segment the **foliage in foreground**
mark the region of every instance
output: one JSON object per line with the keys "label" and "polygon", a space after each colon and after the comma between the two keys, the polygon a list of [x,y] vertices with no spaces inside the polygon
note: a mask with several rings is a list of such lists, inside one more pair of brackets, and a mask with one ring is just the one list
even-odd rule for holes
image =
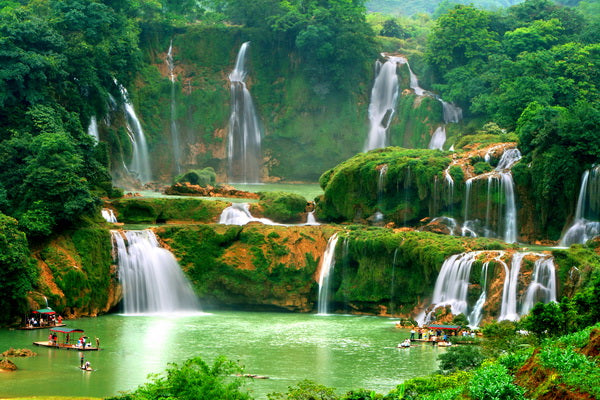
{"label": "foliage in foreground", "polygon": [[250,399],[249,395],[241,390],[243,379],[231,376],[241,373],[241,368],[236,364],[221,357],[217,358],[211,367],[200,358],[197,357],[186,361],[180,366],[174,363],[167,369],[165,376],[151,375],[151,381],[139,387],[135,391],[107,399],[108,400],[153,400],[164,399],[195,400],[212,400],[216,399],[229,400],[245,400]]}

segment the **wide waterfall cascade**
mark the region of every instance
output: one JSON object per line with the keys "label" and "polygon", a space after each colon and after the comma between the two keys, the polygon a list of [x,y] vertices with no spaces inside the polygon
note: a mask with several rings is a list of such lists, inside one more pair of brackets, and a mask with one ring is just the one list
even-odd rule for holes
{"label": "wide waterfall cascade", "polygon": [[568,247],[572,244],[578,243],[582,244],[594,237],[600,235],[600,164],[583,173],[577,203],[575,217],[572,224],[560,240],[560,246]]}
{"label": "wide waterfall cascade", "polygon": [[104,219],[108,222],[111,223],[117,223],[118,221],[112,209],[103,208],[101,211],[101,214]]}
{"label": "wide waterfall cascade", "polygon": [[335,252],[338,239],[337,233],[329,238],[326,249],[321,260],[320,271],[318,282],[319,286],[318,295],[318,314],[323,315],[327,315],[328,313],[330,291],[331,277],[332,276],[335,264]]}
{"label": "wide waterfall cascade", "polygon": [[434,149],[443,150],[443,145],[445,144],[446,140],[446,130],[445,126],[439,126],[434,132],[430,140],[428,147],[430,149]]}
{"label": "wide waterfall cascade", "polygon": [[[435,284],[430,307],[416,318],[420,325],[430,323],[435,310],[440,307],[449,306],[452,314],[457,315],[462,313],[466,316],[472,328],[477,327],[483,318],[483,312],[488,296],[488,280],[492,278],[490,263],[493,262],[504,270],[505,275],[498,320],[511,320],[516,321],[529,312],[536,302],[548,303],[556,300],[556,282],[554,261],[551,256],[540,253],[514,253],[509,266],[504,260],[508,254],[503,251],[486,252],[482,251],[476,251],[453,255],[444,261]],[[485,253],[489,255],[488,260],[482,266],[480,282],[471,282],[471,271],[474,264]],[[524,257],[536,258],[533,271],[527,284],[523,285],[523,276],[527,276],[521,272]],[[481,291],[475,304],[469,306],[468,299],[469,289],[475,283],[480,283]]]}
{"label": "wide waterfall cascade", "polygon": [[234,203],[230,206],[225,208],[222,212],[219,218],[219,224],[230,225],[245,225],[251,222],[259,222],[265,225],[284,226],[316,226],[321,224],[316,219],[313,211],[307,213],[307,219],[305,223],[299,224],[284,224],[275,222],[267,218],[258,218],[253,216],[250,211],[250,203]]}
{"label": "wide waterfall cascade", "polygon": [[237,56],[234,69],[229,75],[231,94],[231,112],[229,120],[228,139],[228,156],[229,178],[230,182],[255,183],[260,182],[260,172],[262,156],[261,151],[261,132],[259,120],[250,92],[247,87],[245,81],[247,74],[245,67],[245,59],[250,42],[244,42],[241,47]]}
{"label": "wide waterfall cascade", "polygon": [[118,275],[123,288],[123,312],[129,315],[175,313],[180,312],[200,312],[200,305],[191,285],[184,275],[173,254],[161,247],[154,233],[148,229],[142,231],[111,231],[113,242],[113,249],[117,254],[119,269]]}
{"label": "wide waterfall cascade", "polygon": [[269,219],[265,218],[257,218],[251,215],[249,207],[250,207],[249,203],[233,203],[232,205],[224,209],[220,216],[219,221],[220,224],[231,225],[245,225],[251,222],[258,222],[262,223],[266,225],[281,225]]}
{"label": "wide waterfall cascade", "polygon": [[397,65],[406,62],[405,58],[389,56],[385,62],[376,68],[376,75],[371,93],[371,98],[368,111],[370,127],[365,147],[365,151],[386,147],[388,144],[387,131],[395,111],[399,90],[399,83],[397,73]]}
{"label": "wide waterfall cascade", "polygon": [[87,133],[97,141],[95,142],[99,142],[99,132],[98,127],[97,120],[96,116],[92,116],[90,120],[90,122],[88,126]]}
{"label": "wide waterfall cascade", "polygon": [[438,100],[442,103],[443,113],[443,119],[446,124],[453,123],[459,123],[462,119],[462,109],[459,107],[451,103],[449,103],[439,98]]}
{"label": "wide waterfall cascade", "polygon": [[166,62],[169,72],[169,79],[171,83],[170,104],[170,126],[172,146],[175,168],[177,173],[181,173],[181,154],[179,132],[176,120],[175,86],[176,78],[175,71],[175,66],[173,56],[173,44],[171,40],[168,50],[165,62]]}
{"label": "wide waterfall cascade", "polygon": [[151,182],[152,178],[148,148],[145,135],[132,103],[130,102],[129,95],[125,87],[117,83],[122,95],[126,117],[126,126],[132,146],[132,157],[127,169],[132,174],[143,183]]}

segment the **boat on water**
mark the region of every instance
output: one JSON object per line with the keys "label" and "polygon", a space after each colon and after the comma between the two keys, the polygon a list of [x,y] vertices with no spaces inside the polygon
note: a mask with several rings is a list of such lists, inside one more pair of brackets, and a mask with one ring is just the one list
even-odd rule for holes
{"label": "boat on water", "polygon": [[[48,341],[43,341],[33,342],[34,345],[38,346],[68,350],[85,351],[98,351],[99,347],[94,347],[91,342],[84,341],[80,340],[88,337],[83,336],[84,330],[80,329],[61,327],[55,327],[50,329],[50,337]],[[55,333],[61,334],[60,341]],[[76,339],[78,335],[79,340]],[[75,343],[71,343],[72,340]]]}
{"label": "boat on water", "polygon": [[62,322],[62,316],[56,316],[57,313],[49,307],[43,309],[35,310],[31,312],[31,317],[25,319],[25,324],[17,328],[20,330],[28,330],[45,329],[53,327],[62,327],[67,325]]}

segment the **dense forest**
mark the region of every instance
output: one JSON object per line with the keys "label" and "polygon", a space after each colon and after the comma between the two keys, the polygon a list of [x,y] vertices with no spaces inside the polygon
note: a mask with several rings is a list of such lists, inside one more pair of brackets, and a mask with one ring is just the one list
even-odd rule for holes
{"label": "dense forest", "polygon": [[[187,218],[158,201],[130,203],[122,198],[124,182],[136,188],[169,186],[189,169],[213,168],[209,179],[226,180],[225,134],[229,88],[226,77],[241,43],[251,40],[252,88],[265,132],[262,178],[271,180],[320,182],[326,194],[316,201],[318,215],[324,222],[366,223],[367,214],[383,211],[391,224],[420,223],[437,206],[433,188],[447,167],[455,180],[466,180],[459,167],[449,170],[453,155],[449,151],[395,148],[362,154],[367,129],[367,109],[373,77],[372,65],[382,52],[405,57],[433,96],[416,100],[407,71],[398,69],[404,90],[390,125],[391,145],[424,148],[440,117],[439,97],[461,108],[465,119],[449,128],[449,142],[458,152],[482,143],[515,142],[524,157],[512,171],[529,216],[528,239],[558,241],[566,219],[573,218],[582,174],[600,160],[600,0],[440,2],[381,0],[137,0],[4,0],[0,2],[0,307],[0,324],[8,324],[29,307],[28,296],[41,287],[40,253],[45,262],[53,256],[46,246],[53,241],[69,242],[88,266],[103,263],[92,274],[64,277],[64,293],[73,281],[88,291],[72,308],[85,308],[85,301],[97,302],[93,313],[105,311],[106,294],[91,293],[93,288],[110,286],[110,238],[99,210],[109,201],[124,215],[131,211],[131,223],[154,223]],[[568,268],[578,265],[588,280],[556,303],[536,306],[522,324],[491,324],[486,333],[497,348],[483,347],[483,354],[458,356],[439,377],[407,382],[385,398],[524,398],[526,374],[522,367],[526,362],[560,370],[558,383],[596,396],[597,357],[591,361],[580,352],[600,318],[600,278],[597,241],[554,253]],[[211,270],[191,269],[203,291],[215,290],[206,277],[228,267],[219,258],[228,247],[242,243],[254,246],[249,251],[282,256],[289,244],[277,244],[280,233],[202,228],[197,232],[164,227],[160,233],[188,264],[200,263],[195,255],[205,251]],[[406,256],[432,274],[446,254],[444,239],[423,236],[434,253],[425,255],[402,234],[364,230],[352,225],[356,267],[379,271],[374,263],[381,251],[407,243]],[[147,131],[155,179],[143,182],[127,174],[126,161],[134,154],[122,110],[130,101],[136,106]],[[384,163],[396,185],[410,186],[406,166],[418,174],[411,197],[377,198],[377,179]],[[177,117],[185,136],[186,161],[173,160],[169,127],[169,98],[179,99]],[[169,373],[194,374],[196,368],[216,382],[236,368],[224,362],[208,374],[208,366],[196,359]],[[261,276],[235,271],[240,282],[270,280],[279,266],[261,258]],[[452,250],[509,248],[510,244],[452,241]],[[171,84],[164,69],[169,46],[175,46],[178,77]],[[213,221],[224,206],[200,205],[196,220]],[[309,281],[317,265],[312,254],[303,261],[308,269],[296,273],[300,280]],[[99,142],[88,133],[89,122],[97,117],[101,125]],[[286,398],[303,398],[302,393],[328,389],[300,386]],[[430,289],[435,279],[431,274],[414,292],[420,296]],[[481,357],[464,372],[456,372],[459,361]],[[167,379],[139,388],[140,399],[156,385],[173,384]],[[504,394],[494,397],[486,386],[495,380]],[[480,172],[492,171],[492,165],[476,155]],[[535,333],[525,340],[515,333],[520,327]],[[290,283],[278,275],[273,293]],[[207,238],[200,250],[191,238],[199,235]],[[299,285],[293,289],[311,297],[310,287]],[[420,124],[407,124],[408,116],[419,115]],[[560,352],[569,354],[569,369],[563,365]],[[322,248],[326,239],[315,230],[314,235]],[[238,398],[236,385],[223,389]],[[355,295],[370,300],[374,295],[370,292]],[[268,197],[260,205],[270,213]],[[305,204],[297,200],[295,207],[304,212]],[[543,334],[550,338],[540,350]],[[528,396],[535,396],[535,388],[528,387]],[[549,331],[536,331],[543,324]]]}

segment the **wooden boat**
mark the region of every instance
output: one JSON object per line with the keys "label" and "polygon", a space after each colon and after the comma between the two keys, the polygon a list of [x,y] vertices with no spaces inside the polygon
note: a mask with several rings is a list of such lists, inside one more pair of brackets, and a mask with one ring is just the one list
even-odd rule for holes
{"label": "wooden boat", "polygon": [[26,324],[17,328],[20,330],[30,330],[45,329],[55,327],[62,327],[67,325],[62,323],[62,319],[59,315],[58,319],[54,319],[52,316],[56,315],[56,312],[50,308],[46,308],[32,311],[33,318],[37,317],[37,324],[31,324],[29,319],[27,319]]}
{"label": "wooden boat", "polygon": [[[85,332],[83,330],[79,329],[60,327],[50,328],[50,332],[61,333],[61,340],[53,341],[45,341],[33,342],[34,345],[38,346],[61,349],[69,350],[84,351],[97,351],[100,349],[91,345],[91,343],[86,343],[86,345],[82,346],[78,344],[70,344],[67,338],[73,333],[79,333],[83,334]],[[73,340],[76,340],[74,336]]]}

